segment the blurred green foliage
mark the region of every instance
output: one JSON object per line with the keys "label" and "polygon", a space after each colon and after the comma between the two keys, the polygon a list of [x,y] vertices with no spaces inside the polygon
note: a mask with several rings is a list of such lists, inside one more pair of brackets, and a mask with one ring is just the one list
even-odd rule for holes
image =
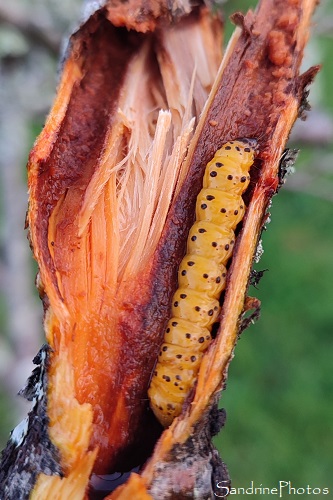
{"label": "blurred green foliage", "polygon": [[[228,467],[234,487],[249,487],[252,480],[256,486],[275,487],[278,481],[290,481],[296,486],[329,487],[333,492],[333,398],[332,354],[333,350],[333,313],[332,303],[333,263],[332,259],[333,237],[333,197],[328,195],[333,178],[332,145],[309,147],[304,144],[292,143],[290,147],[301,147],[301,153],[296,163],[293,184],[297,186],[297,176],[305,172],[312,173],[315,197],[309,185],[304,193],[288,190],[288,183],[273,200],[270,223],[262,236],[264,252],[259,264],[255,266],[257,270],[269,269],[261,280],[256,291],[252,286],[248,294],[258,297],[262,303],[260,320],[243,333],[235,350],[235,357],[230,366],[227,387],[221,398],[221,404],[227,411],[226,425],[217,438],[216,443]],[[305,70],[312,64],[323,64],[319,78],[310,92],[309,101],[332,115],[333,107],[333,42],[332,31],[321,29],[325,18],[332,25],[333,5],[324,1],[316,14],[317,26],[305,62]],[[328,167],[324,171],[317,168],[326,160]],[[228,2],[228,9],[236,10],[235,3]],[[248,2],[242,1],[243,9]]]}
{"label": "blurred green foliage", "polygon": [[263,236],[264,253],[258,269],[269,269],[260,282],[258,290],[251,289],[250,294],[259,297],[262,302],[261,319],[242,334],[235,352],[235,357],[230,366],[227,389],[223,394],[221,404],[227,409],[227,423],[217,440],[217,444],[229,468],[235,486],[245,486],[251,481],[273,487],[278,480],[289,480],[300,485],[327,486],[332,485],[333,456],[332,451],[333,423],[332,330],[331,286],[333,281],[333,269],[331,253],[333,242],[333,232],[326,230],[331,227],[332,206],[330,202],[299,193],[281,192],[274,200],[272,210],[272,220]]}

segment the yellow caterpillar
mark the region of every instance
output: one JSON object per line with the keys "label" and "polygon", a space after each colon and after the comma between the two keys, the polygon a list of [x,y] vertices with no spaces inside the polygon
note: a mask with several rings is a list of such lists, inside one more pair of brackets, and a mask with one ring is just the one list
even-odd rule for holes
{"label": "yellow caterpillar", "polygon": [[181,413],[182,406],[197,377],[202,357],[212,340],[211,334],[212,326],[218,319],[220,308],[219,298],[226,285],[227,264],[232,254],[235,241],[235,228],[244,217],[245,207],[242,196],[250,181],[249,170],[253,163],[257,142],[253,139],[241,139],[225,143],[216,153],[214,157],[206,166],[203,181],[203,187],[197,198],[196,207],[196,220],[190,230],[187,242],[187,252],[180,265],[178,273],[178,287],[172,299],[172,316],[168,324],[148,393],[152,410],[163,426],[169,426],[175,417]]}

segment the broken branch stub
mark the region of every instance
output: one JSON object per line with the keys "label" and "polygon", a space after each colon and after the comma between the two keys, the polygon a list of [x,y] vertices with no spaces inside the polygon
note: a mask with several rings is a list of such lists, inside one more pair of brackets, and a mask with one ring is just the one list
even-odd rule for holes
{"label": "broken branch stub", "polygon": [[[46,470],[38,463],[19,486],[24,498],[43,499],[57,491],[58,498],[87,498],[90,473],[99,474],[126,471],[150,458],[140,475],[134,474],[108,498],[211,498],[216,481],[228,482],[227,472],[210,440],[223,419],[216,409],[240,328],[251,268],[267,207],[279,184],[278,164],[307,87],[319,68],[298,75],[315,0],[264,0],[255,13],[234,16],[237,26],[219,70],[222,25],[203,5],[191,9],[186,2],[169,7],[162,2],[139,3],[133,0],[129,5],[106,2],[71,37],[55,102],[44,128],[31,153],[28,166],[30,200],[27,220],[33,252],[39,266],[39,288],[45,306],[45,332],[50,349],[46,350],[44,386],[38,411],[42,408],[47,435],[39,450],[50,449],[57,465]],[[170,300],[177,286],[177,268],[185,252],[186,237],[194,219],[194,209],[205,167],[218,148],[228,140],[244,137],[257,139],[259,147],[246,200],[248,209],[236,242],[217,337],[204,356],[196,385],[178,418],[163,434],[150,409],[146,393],[170,314]],[[12,443],[3,454],[13,465],[4,472],[2,482],[10,499],[17,495],[11,487],[21,470],[16,468]],[[31,433],[30,419],[20,446],[29,442],[29,454],[35,445],[27,438]]]}

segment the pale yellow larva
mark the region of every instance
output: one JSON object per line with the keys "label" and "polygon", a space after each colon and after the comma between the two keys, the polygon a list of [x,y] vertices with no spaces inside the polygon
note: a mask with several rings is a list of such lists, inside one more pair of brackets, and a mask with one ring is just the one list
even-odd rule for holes
{"label": "pale yellow larva", "polygon": [[202,357],[210,344],[212,326],[218,319],[220,311],[220,296],[225,287],[227,271],[226,266],[232,254],[235,241],[235,228],[244,217],[245,207],[242,196],[250,181],[249,170],[253,163],[257,142],[253,139],[240,139],[224,144],[216,153],[213,159],[207,164],[203,179],[203,187],[197,198],[196,207],[196,221],[190,229],[187,244],[187,252],[180,265],[178,275],[178,288],[173,296],[171,318],[168,323],[158,359],[152,378],[148,393],[151,407],[161,424],[166,427],[180,414],[184,402],[194,384],[199,370]]}

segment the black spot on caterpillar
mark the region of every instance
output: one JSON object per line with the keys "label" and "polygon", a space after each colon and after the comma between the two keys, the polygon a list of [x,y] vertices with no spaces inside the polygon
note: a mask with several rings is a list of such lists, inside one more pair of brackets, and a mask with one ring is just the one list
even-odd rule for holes
{"label": "black spot on caterpillar", "polygon": [[203,356],[212,341],[212,326],[217,321],[220,311],[219,298],[226,285],[227,264],[232,254],[235,242],[235,228],[244,217],[245,206],[242,196],[250,181],[249,170],[253,163],[257,142],[253,139],[239,139],[225,144],[216,153],[213,159],[207,164],[203,179],[203,187],[197,198],[196,207],[196,220],[190,230],[187,242],[187,252],[180,265],[178,275],[178,288],[173,296],[171,318],[168,323],[158,359],[148,392],[151,408],[162,425],[167,426],[171,424],[174,418],[180,414],[184,402],[195,382]]}

